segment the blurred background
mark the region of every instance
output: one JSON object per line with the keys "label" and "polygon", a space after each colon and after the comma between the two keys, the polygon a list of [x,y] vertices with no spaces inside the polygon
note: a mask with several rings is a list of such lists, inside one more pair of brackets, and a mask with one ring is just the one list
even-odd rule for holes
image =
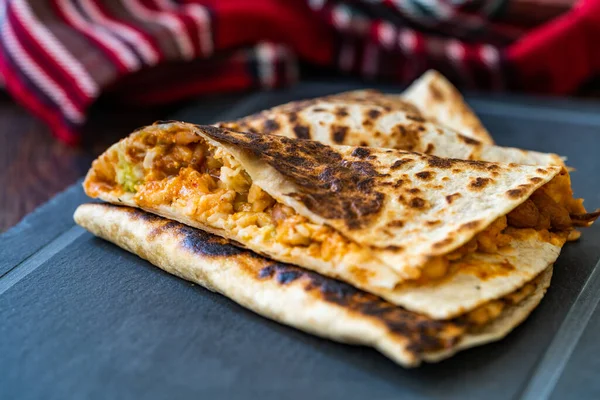
{"label": "blurred background", "polygon": [[462,90],[594,98],[600,94],[598,79],[600,68],[600,0],[147,0],[0,0],[0,219],[0,233],[20,220],[23,216],[86,173],[91,161],[105,148],[137,127],[167,118],[195,98],[225,104],[250,91],[289,88],[303,80],[345,80],[406,85],[429,69],[437,69]]}

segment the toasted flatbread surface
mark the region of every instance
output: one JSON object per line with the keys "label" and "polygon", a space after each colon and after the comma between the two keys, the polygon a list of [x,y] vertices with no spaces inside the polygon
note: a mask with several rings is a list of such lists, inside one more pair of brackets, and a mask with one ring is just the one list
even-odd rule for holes
{"label": "toasted flatbread surface", "polygon": [[[393,303],[435,318],[450,318],[515,290],[555,262],[565,238],[531,229],[508,231],[510,242],[501,249],[485,254],[474,252],[450,263],[450,273],[442,279],[427,281],[410,281],[410,274],[426,266],[431,258],[444,255],[467,243],[496,220],[527,200],[530,195],[561,172],[560,166],[540,167],[447,159],[394,150],[340,146],[334,147],[308,140],[294,140],[279,136],[232,132],[222,129],[179,123],[170,123],[145,128],[110,149],[94,163],[84,185],[88,194],[113,203],[135,206],[236,241],[241,245],[279,261],[293,263],[331,277],[341,279],[357,287],[383,297]],[[189,143],[203,141],[238,163],[227,170],[240,168],[251,178],[252,184],[272,197],[276,203],[297,212],[289,226],[296,241],[299,224],[311,232],[320,232],[316,250],[310,239],[295,247],[279,240],[280,231],[274,231],[268,220],[256,222],[257,214],[235,214],[232,221],[219,222],[227,201],[225,194],[209,195],[198,189],[207,178],[194,171],[189,173],[200,178],[181,181],[180,165],[170,159],[170,154],[159,160],[176,174],[160,181],[153,181],[128,191],[106,177],[138,169],[154,156],[150,151],[138,154],[141,141],[159,142],[181,136]],[[132,166],[120,167],[122,155],[131,153],[140,160]],[[204,212],[211,195],[214,200],[209,217],[198,217],[198,210]],[[250,234],[247,225],[257,223]],[[228,174],[221,182],[233,179]]]}
{"label": "toasted flatbread surface", "polygon": [[289,264],[276,262],[230,244],[227,240],[170,220],[132,208],[103,204],[88,204],[78,207],[74,217],[77,223],[93,233],[149,261],[167,272],[199,284],[210,290],[218,292],[256,313],[290,326],[337,341],[374,347],[399,364],[409,367],[416,366],[422,361],[438,361],[448,357],[460,350],[498,340],[523,321],[541,300],[549,284],[552,272],[551,266],[536,279],[533,292],[516,304],[506,307],[498,317],[487,324],[474,329],[463,321],[438,321],[403,309],[344,283]]}
{"label": "toasted flatbread surface", "polygon": [[434,70],[429,70],[417,80],[402,94],[402,98],[412,103],[423,113],[425,117],[487,144],[493,144],[494,142],[491,136],[476,115],[466,103],[459,91],[441,74]]}
{"label": "toasted flatbread surface", "polygon": [[[446,126],[431,118],[426,118],[426,113],[395,95],[386,95],[373,90],[361,90],[308,100],[293,102],[254,114],[235,121],[218,123],[218,126],[238,131],[245,131],[278,135],[294,138],[315,140],[330,145],[364,146],[405,150],[434,155],[440,157],[533,165],[565,165],[561,157],[555,154],[530,151],[515,148],[496,146],[486,139],[464,127]],[[416,93],[411,98],[422,92],[421,87],[426,84],[419,84],[415,87]],[[431,113],[436,110],[427,108]]]}

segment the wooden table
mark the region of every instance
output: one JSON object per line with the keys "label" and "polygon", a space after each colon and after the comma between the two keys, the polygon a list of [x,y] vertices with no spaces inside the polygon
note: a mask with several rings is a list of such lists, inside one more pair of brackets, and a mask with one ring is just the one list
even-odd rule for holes
{"label": "wooden table", "polygon": [[3,93],[0,97],[0,232],[4,231],[15,224],[27,214],[70,185],[85,174],[94,158],[110,145],[135,128],[165,117],[175,110],[177,106],[173,106],[156,109],[124,109],[123,107],[111,106],[101,101],[91,110],[90,118],[83,130],[84,142],[82,146],[76,147],[64,145],[52,136],[48,128]]}

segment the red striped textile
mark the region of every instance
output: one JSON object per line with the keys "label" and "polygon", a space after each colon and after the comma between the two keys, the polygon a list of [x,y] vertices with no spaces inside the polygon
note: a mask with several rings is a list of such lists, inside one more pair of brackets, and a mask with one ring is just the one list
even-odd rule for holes
{"label": "red striped textile", "polygon": [[502,21],[502,14],[512,0],[159,0],[0,0],[0,83],[16,100],[49,125],[58,138],[69,143],[77,143],[90,105],[104,92],[124,103],[155,104],[181,100],[200,94],[256,88],[277,88],[297,81],[299,61],[334,68],[370,79],[383,79],[395,82],[408,82],[430,68],[436,68],[460,86],[498,90],[513,88],[557,94],[571,92],[600,69],[600,52],[595,51],[595,39],[600,37],[600,0],[583,0],[572,10],[548,23],[529,29]]}

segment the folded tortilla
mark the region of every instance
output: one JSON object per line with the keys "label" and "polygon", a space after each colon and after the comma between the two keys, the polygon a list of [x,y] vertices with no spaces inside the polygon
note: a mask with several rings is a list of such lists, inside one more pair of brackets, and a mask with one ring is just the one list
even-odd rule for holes
{"label": "folded tortilla", "polygon": [[494,142],[491,136],[476,115],[466,103],[458,90],[441,74],[434,70],[429,70],[417,80],[402,94],[402,98],[414,104],[423,114],[426,118],[444,125],[452,129],[477,140],[487,144],[493,144]]}
{"label": "folded tortilla", "polygon": [[[443,157],[482,161],[514,163],[533,165],[565,165],[559,155],[492,145],[488,135],[482,139],[483,133],[475,134],[473,129],[467,129],[472,125],[455,123],[447,126],[441,125],[434,119],[428,118],[425,112],[395,95],[386,95],[373,90],[361,90],[313,99],[288,103],[235,121],[218,123],[217,126],[233,130],[280,135],[292,138],[316,140],[326,144],[390,148],[418,152]],[[407,95],[413,100],[418,95],[413,95],[411,90]],[[425,86],[416,82],[415,90]]]}
{"label": "folded tortilla", "polygon": [[397,363],[407,367],[417,366],[421,361],[435,362],[449,357],[460,350],[501,339],[525,319],[541,300],[550,282],[552,267],[548,268],[521,290],[495,303],[504,303],[504,308],[485,324],[477,324],[465,317],[447,321],[438,321],[406,310],[341,282],[289,264],[278,263],[232,245],[226,240],[196,229],[131,208],[102,204],[87,204],[79,207],[74,216],[77,223],[93,233],[147,260],[167,272],[196,283],[210,290],[218,292],[247,308],[263,316],[310,333],[341,342],[373,347]]}
{"label": "folded tortilla", "polygon": [[513,291],[532,279],[556,260],[563,244],[575,226],[587,226],[598,214],[586,214],[581,201],[573,199],[567,173],[559,166],[542,167],[447,159],[396,150],[326,145],[315,141],[291,139],[279,136],[234,132],[214,127],[172,122],[145,127],[110,148],[94,162],[83,184],[87,194],[114,203],[137,207],[235,241],[240,245],[279,261],[293,263],[328,276],[340,279],[406,308],[436,318],[451,318]]}

